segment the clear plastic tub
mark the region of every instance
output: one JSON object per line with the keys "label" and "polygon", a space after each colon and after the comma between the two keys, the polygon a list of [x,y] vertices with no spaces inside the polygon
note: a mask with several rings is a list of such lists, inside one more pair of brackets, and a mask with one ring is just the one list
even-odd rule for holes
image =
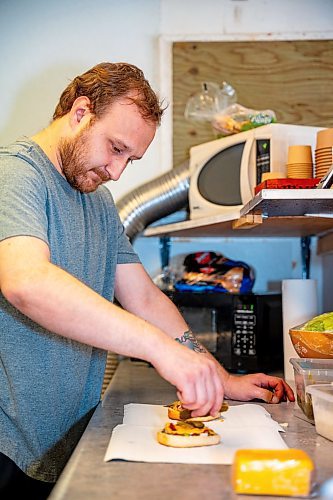
{"label": "clear plastic tub", "polygon": [[309,421],[314,424],[314,418],[311,394],[306,393],[306,387],[310,385],[319,384],[327,384],[333,381],[333,360],[326,359],[304,358],[291,358],[290,362],[293,366],[294,372],[297,402],[299,406]]}
{"label": "clear plastic tub", "polygon": [[332,441],[333,441],[333,382],[332,384],[312,385],[307,386],[306,391],[311,395],[316,431],[319,434]]}

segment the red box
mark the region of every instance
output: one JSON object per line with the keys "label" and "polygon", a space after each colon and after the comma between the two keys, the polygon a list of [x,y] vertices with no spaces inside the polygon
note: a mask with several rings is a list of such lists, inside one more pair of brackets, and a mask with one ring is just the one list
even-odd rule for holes
{"label": "red box", "polygon": [[270,179],[263,182],[259,184],[255,187],[255,195],[263,189],[315,189],[320,181],[320,178],[302,179],[284,178],[286,179]]}

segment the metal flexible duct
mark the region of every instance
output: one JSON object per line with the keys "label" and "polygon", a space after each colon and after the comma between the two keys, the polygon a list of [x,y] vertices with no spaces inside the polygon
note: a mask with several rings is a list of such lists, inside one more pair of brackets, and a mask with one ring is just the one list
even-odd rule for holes
{"label": "metal flexible duct", "polygon": [[189,177],[189,161],[186,162],[155,179],[135,189],[120,199],[116,204],[121,220],[125,228],[126,233],[132,242],[150,223],[151,223],[164,217],[185,207],[188,203]]}

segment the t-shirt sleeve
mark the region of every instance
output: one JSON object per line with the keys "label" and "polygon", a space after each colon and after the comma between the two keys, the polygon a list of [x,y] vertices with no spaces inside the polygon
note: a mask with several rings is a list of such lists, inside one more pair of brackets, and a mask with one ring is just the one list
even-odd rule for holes
{"label": "t-shirt sleeve", "polygon": [[137,254],[133,248],[126,233],[123,225],[118,216],[118,249],[117,264],[136,263],[141,263],[139,256]]}
{"label": "t-shirt sleeve", "polygon": [[140,259],[133,247],[127,235],[123,224],[122,223],[113,198],[111,191],[105,186],[100,186],[100,192],[107,207],[107,212],[109,216],[112,220],[112,227],[116,229],[117,233],[117,264],[141,263]]}
{"label": "t-shirt sleeve", "polygon": [[13,156],[9,156],[2,159],[0,170],[0,241],[15,236],[31,236],[39,238],[48,243],[48,237],[47,233],[48,225],[45,207],[47,199],[46,189],[40,174],[28,163],[24,160]]}

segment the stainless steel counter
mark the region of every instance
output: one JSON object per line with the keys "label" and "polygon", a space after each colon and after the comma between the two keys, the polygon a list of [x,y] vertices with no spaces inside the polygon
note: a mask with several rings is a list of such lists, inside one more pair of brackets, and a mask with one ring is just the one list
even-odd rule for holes
{"label": "stainless steel counter", "polygon": [[[104,396],[103,402],[99,404],[80,441],[52,492],[49,498],[53,500],[86,500],[112,499],[123,500],[201,500],[207,497],[211,500],[255,498],[262,500],[273,497],[252,497],[237,496],[232,492],[230,480],[230,466],[222,465],[195,465],[112,461],[105,464],[103,460],[114,426],[122,423],[124,405],[128,403],[167,404],[176,398],[175,389],[160,377],[153,368],[144,363],[126,360],[121,362]],[[288,446],[305,450],[315,462],[317,479],[319,483],[333,476],[333,442],[316,434],[314,426],[296,416],[299,412],[296,403],[282,403],[278,405],[269,405],[261,403],[279,423],[289,423],[283,436]],[[236,401],[229,404],[241,404]]]}

